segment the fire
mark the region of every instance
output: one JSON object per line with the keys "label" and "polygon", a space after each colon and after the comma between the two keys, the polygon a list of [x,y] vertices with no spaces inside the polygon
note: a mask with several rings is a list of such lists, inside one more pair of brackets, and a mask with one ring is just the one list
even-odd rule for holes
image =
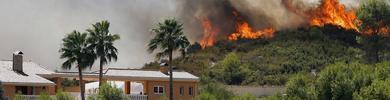
{"label": "fire", "polygon": [[214,44],[217,34],[219,31],[219,29],[213,27],[211,21],[207,18],[203,18],[201,22],[202,24],[202,28],[203,26],[204,32],[203,37],[200,42],[201,47],[204,48],[208,46],[212,46]]}
{"label": "fire", "polygon": [[358,28],[355,23],[357,21],[357,17],[355,11],[351,10],[349,10],[347,11],[344,5],[339,2],[339,0],[322,0],[322,4],[317,8],[308,12],[306,15],[309,17],[309,21],[310,25],[319,26],[323,26],[326,24],[330,24],[337,25],[346,29],[352,29],[358,31]]}
{"label": "fire", "polygon": [[388,37],[390,34],[390,27],[386,26],[387,27],[383,27],[379,29],[379,32],[383,34],[383,35]]}
{"label": "fire", "polygon": [[274,29],[270,27],[268,28],[266,28],[262,30],[257,31],[253,31],[252,29],[247,22],[244,22],[236,26],[236,32],[229,35],[228,38],[230,40],[237,40],[239,38],[253,39],[262,38],[268,38],[273,37],[273,33],[276,31]]}
{"label": "fire", "polygon": [[375,31],[374,29],[370,28],[364,29],[362,33],[364,34],[362,35],[365,35],[370,36],[376,34],[374,33],[378,33],[378,35],[381,35],[385,37],[389,37],[390,35],[390,27],[386,26],[384,26]]}

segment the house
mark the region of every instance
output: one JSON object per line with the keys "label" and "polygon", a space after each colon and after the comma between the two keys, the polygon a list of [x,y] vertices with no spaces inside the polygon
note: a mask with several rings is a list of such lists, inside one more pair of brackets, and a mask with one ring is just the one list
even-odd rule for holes
{"label": "house", "polygon": [[[104,75],[103,79],[107,81],[119,81],[124,83],[124,87],[123,89],[124,93],[131,97],[131,96],[144,98],[148,100],[157,100],[164,97],[169,97],[169,76],[166,67],[163,67],[159,70],[143,70],[127,69],[109,68],[104,71]],[[198,86],[199,78],[187,72],[181,71],[173,71],[174,91],[174,100],[188,100],[195,99],[197,95],[198,91],[197,90]],[[57,72],[52,74],[42,75],[47,78],[61,78],[57,80],[55,79],[56,83],[60,83],[61,79],[68,78],[78,79],[78,72]],[[83,73],[83,78],[86,83],[90,82],[94,82],[98,81],[98,76],[99,76],[98,72]],[[142,84],[143,91],[139,93],[132,94],[131,88],[131,82],[136,82]],[[57,88],[62,88],[66,92],[79,92],[78,86],[69,88],[58,86]]]}
{"label": "house", "polygon": [[16,93],[18,93],[18,92],[22,95],[38,95],[42,92],[45,92],[50,94],[53,95],[55,94],[55,83],[47,79],[40,76],[38,75],[41,74],[50,74],[54,73],[54,72],[44,69],[42,66],[32,62],[27,62],[23,61],[23,53],[19,51],[17,51],[13,53],[13,60],[6,60],[0,61],[0,80],[2,83],[3,87],[5,91],[5,95],[11,100],[12,100]]}
{"label": "house", "polygon": [[[46,69],[42,66],[32,62],[23,62],[23,53],[19,51],[13,54],[13,61],[0,61],[0,81],[2,81],[6,96],[12,100],[16,93],[20,91],[23,96],[32,97],[38,95],[43,92],[50,93],[48,94],[53,95],[60,90],[74,94],[74,96],[79,96],[80,91],[79,86],[75,86],[67,87],[62,85],[62,81],[66,79],[71,79],[78,80],[78,72],[58,72],[50,71]],[[158,70],[147,70],[129,69],[111,68],[105,69],[103,75],[104,75],[103,79],[109,81],[124,82],[123,90],[126,96],[128,96],[133,100],[157,100],[165,97],[169,97],[169,77],[168,68],[163,66]],[[199,78],[187,72],[183,71],[174,71],[173,74],[174,96],[174,100],[187,100],[196,99],[198,91],[198,86]],[[90,83],[97,82],[99,78],[99,74],[97,70],[92,72],[83,72],[83,81],[86,83]],[[134,88],[131,84],[135,82],[142,84],[142,91],[138,93],[132,92],[131,89]],[[93,94],[93,92],[89,92],[89,94]]]}

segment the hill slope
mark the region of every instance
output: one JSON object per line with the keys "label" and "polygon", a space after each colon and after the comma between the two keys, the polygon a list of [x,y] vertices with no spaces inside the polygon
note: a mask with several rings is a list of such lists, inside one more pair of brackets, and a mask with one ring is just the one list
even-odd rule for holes
{"label": "hill slope", "polygon": [[[223,60],[227,54],[234,52],[238,56],[241,63],[240,68],[235,70],[244,73],[240,76],[243,79],[237,84],[250,85],[284,85],[290,75],[300,72],[309,72],[314,69],[318,71],[322,69],[326,65],[344,61],[344,62],[357,61],[361,59],[362,53],[357,42],[355,34],[352,32],[343,30],[333,26],[328,26],[324,28],[313,27],[308,29],[289,30],[277,32],[275,37],[271,39],[265,39],[247,40],[243,39],[236,41],[219,41],[214,46],[203,49],[199,49],[198,45],[193,45],[189,50],[189,54],[184,58],[180,57],[175,59],[174,62],[177,69],[181,70],[185,70],[203,78],[224,82],[225,78],[224,77],[225,73],[224,66],[218,63]],[[145,64],[144,69],[157,69],[159,64],[156,62]]]}

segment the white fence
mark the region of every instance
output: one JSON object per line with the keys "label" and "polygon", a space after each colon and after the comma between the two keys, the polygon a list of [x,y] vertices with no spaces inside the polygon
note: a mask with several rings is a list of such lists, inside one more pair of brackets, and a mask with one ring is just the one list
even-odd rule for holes
{"label": "white fence", "polygon": [[[126,97],[131,100],[148,100],[148,96],[147,95],[131,94],[125,94]],[[37,100],[39,99],[39,95],[19,95],[21,96],[17,99],[26,100]],[[80,94],[75,93],[71,93],[71,95],[75,97],[76,98],[78,99],[76,100],[80,100]],[[95,95],[89,94],[91,95],[87,95],[84,97],[88,98],[88,96],[90,96],[94,97],[95,100],[97,100],[97,96],[96,98],[97,95]],[[54,95],[50,95],[51,98],[55,98],[55,96]]]}
{"label": "white fence", "polygon": [[[125,95],[128,99],[133,100],[148,100],[148,96],[146,95],[132,94],[124,94],[124,97]],[[97,95],[95,94],[86,94],[85,98],[86,96],[86,98],[90,97],[90,99],[94,98],[92,99],[97,100]],[[78,93],[72,93],[70,94],[79,99],[80,99],[80,94]]]}
{"label": "white fence", "polygon": [[148,100],[147,96],[148,97],[147,95],[131,94],[127,94],[129,95],[125,95],[131,99],[129,100]]}
{"label": "white fence", "polygon": [[[18,99],[25,100],[38,100],[39,99],[39,95],[20,95],[21,96],[16,98]],[[51,98],[55,98],[55,96],[53,95],[50,96]]]}

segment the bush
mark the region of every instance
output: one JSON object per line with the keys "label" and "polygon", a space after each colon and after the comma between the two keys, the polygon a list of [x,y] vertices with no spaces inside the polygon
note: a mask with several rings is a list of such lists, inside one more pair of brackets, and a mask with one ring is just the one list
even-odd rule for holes
{"label": "bush", "polygon": [[234,98],[231,99],[233,100],[256,100],[256,97],[250,94],[245,94],[243,95],[234,97]]}
{"label": "bush", "polygon": [[111,86],[110,84],[103,84],[100,88],[98,95],[98,99],[101,100],[124,100],[126,99],[124,95],[123,96],[123,91],[115,86]]}
{"label": "bush", "polygon": [[390,79],[386,79],[388,80],[375,80],[370,86],[362,88],[359,92],[354,93],[354,99],[361,100],[390,100]]}
{"label": "bush", "polygon": [[314,77],[308,74],[304,73],[300,73],[290,79],[287,83],[286,88],[286,94],[289,94],[286,96],[290,97],[302,99],[307,100],[311,100],[315,99],[317,95],[316,96],[315,88],[313,83]]}
{"label": "bush", "polygon": [[200,93],[198,98],[200,99],[198,100],[218,100],[220,99],[216,99],[218,98],[214,95],[208,92],[202,92]]}
{"label": "bush", "polygon": [[225,88],[222,84],[216,83],[207,83],[209,84],[205,84],[201,86],[200,93],[198,98],[201,100],[229,100],[233,94],[229,91],[225,89]]}
{"label": "bush", "polygon": [[65,93],[61,91],[60,91],[58,92],[57,92],[55,96],[56,96],[56,100],[75,100],[75,97],[74,97],[68,93]]}
{"label": "bush", "polygon": [[17,92],[14,97],[14,100],[25,100],[27,99],[23,98],[20,92]]}
{"label": "bush", "polygon": [[369,100],[373,99],[386,100],[390,99],[390,79],[389,75],[390,69],[389,62],[385,62],[374,65],[369,65],[357,63],[338,63],[328,66],[318,74],[318,77],[309,76],[305,74],[299,74],[288,81],[286,88],[287,99],[293,98],[291,99],[326,100],[350,100],[354,99],[363,100]]}
{"label": "bush", "polygon": [[366,86],[370,85],[373,79],[373,67],[364,64],[354,63],[349,64],[347,63],[336,63],[338,64],[331,65],[324,69],[319,75],[319,77],[316,84],[318,88],[318,93],[319,91],[318,97],[321,99],[338,99],[351,100],[353,96],[353,92],[358,90],[363,87]]}
{"label": "bush", "polygon": [[386,78],[390,78],[390,62],[384,62],[382,63],[376,64],[375,73],[375,77],[376,79],[385,80]]}
{"label": "bush", "polygon": [[48,93],[44,92],[41,92],[38,98],[38,100],[53,100]]}

